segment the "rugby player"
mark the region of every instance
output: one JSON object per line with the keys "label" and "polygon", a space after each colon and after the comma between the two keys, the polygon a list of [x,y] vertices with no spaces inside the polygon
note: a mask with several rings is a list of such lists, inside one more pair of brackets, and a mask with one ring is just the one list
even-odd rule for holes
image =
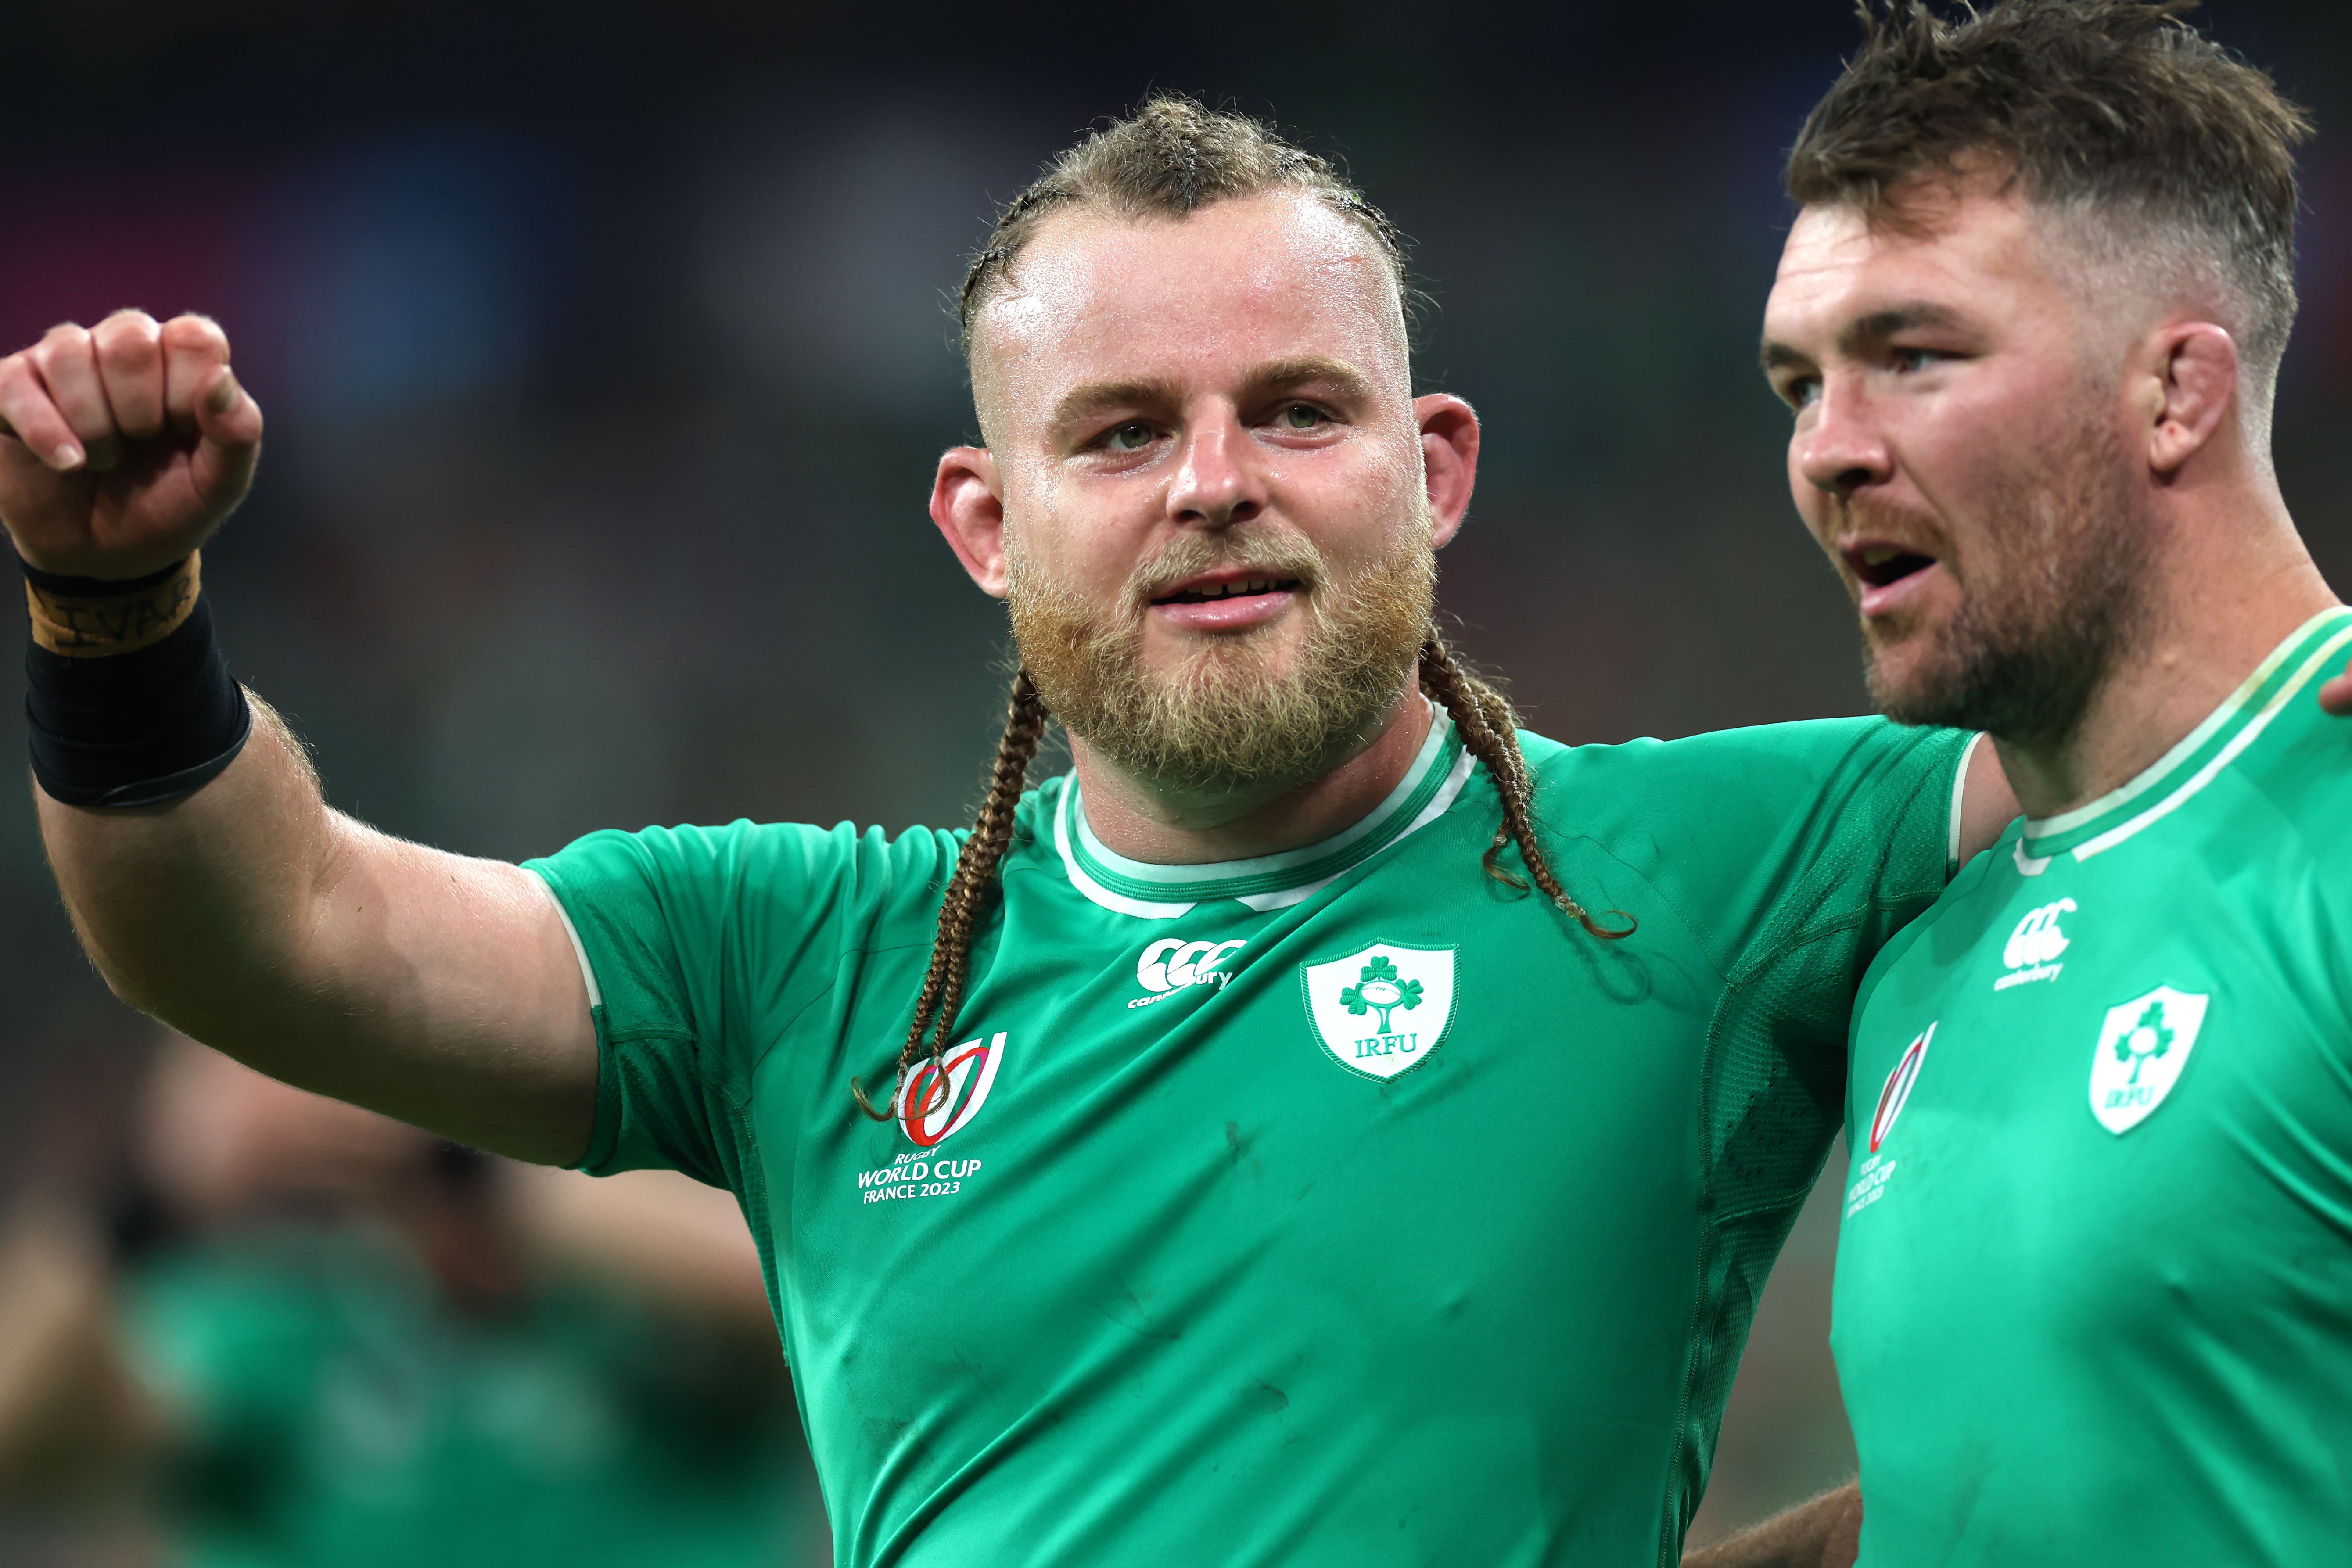
{"label": "rugby player", "polygon": [[[754,826],[598,834],[524,868],[396,842],[327,808],[299,744],[226,674],[194,553],[249,484],[262,426],[210,321],[121,314],[0,361],[0,511],[28,569],[37,809],[68,906],[94,962],[123,997],[268,1072],[508,1154],[602,1171],[670,1165],[737,1194],[759,1238],[844,1564],[1658,1564],[1677,1555],[1760,1282],[1836,1131],[1850,998],[1871,957],[2015,811],[1987,750],[1964,767],[1968,736],[1868,718],[1574,750],[1517,731],[1507,702],[1455,660],[1433,628],[1434,558],[1471,501],[1479,426],[1460,398],[1412,395],[1398,237],[1331,169],[1247,121],[1161,100],[1062,155],[1003,214],[962,290],[966,345],[985,443],[940,459],[931,514],[981,589],[1007,600],[1022,664],[987,798],[971,832]],[[1049,716],[1070,732],[1075,773],[1026,786]]]}
{"label": "rugby player", "polygon": [[[1988,731],[2028,815],[1874,961],[1855,1013],[1833,1347],[1860,1455],[1859,1559],[1865,1564],[2282,1564],[2343,1560],[2352,1536],[2352,740],[2313,699],[2351,707],[2352,618],[2316,572],[2283,501],[2269,453],[2274,384],[2294,311],[2295,145],[2307,125],[2266,77],[2144,0],[2011,0],[1949,26],[1916,3],[1895,5],[1811,116],[1789,167],[1797,219],[1766,311],[1765,365],[1796,417],[1789,461],[1799,510],[1856,595],[1876,696],[1902,721]],[[1850,1489],[1704,1555],[1708,1565],[1851,1562],[1857,1502]]]}

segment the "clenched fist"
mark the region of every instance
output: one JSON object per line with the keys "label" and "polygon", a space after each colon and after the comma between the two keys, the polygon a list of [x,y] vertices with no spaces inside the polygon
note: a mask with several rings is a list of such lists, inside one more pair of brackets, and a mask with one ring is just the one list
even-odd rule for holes
{"label": "clenched fist", "polygon": [[194,551],[232,511],[249,489],[262,440],[262,412],[229,369],[230,344],[216,322],[187,314],[160,325],[144,312],[124,310],[89,329],[70,323],[53,328],[35,345],[0,360],[0,520],[19,553],[35,567],[67,575],[128,580],[158,571]]}

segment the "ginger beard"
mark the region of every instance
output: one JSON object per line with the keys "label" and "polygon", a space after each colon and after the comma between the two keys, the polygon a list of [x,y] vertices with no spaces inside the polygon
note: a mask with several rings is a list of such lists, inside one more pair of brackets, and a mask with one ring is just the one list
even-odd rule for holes
{"label": "ginger beard", "polygon": [[[1431,625],[1435,583],[1434,552],[1426,531],[1348,579],[1335,579],[1320,552],[1295,530],[1265,525],[1234,531],[1221,538],[1186,532],[1132,571],[1114,606],[1100,608],[1051,578],[1019,549],[1017,533],[1008,542],[1009,604],[1019,654],[1048,710],[1068,729],[1131,775],[1187,793],[1215,795],[1305,784],[1370,742],[1412,674]],[[1176,669],[1154,670],[1143,658],[1144,620],[1155,597],[1203,571],[1235,566],[1299,583],[1308,622],[1288,669],[1276,669],[1272,626],[1207,638]]]}
{"label": "ginger beard", "polygon": [[[1872,695],[1887,716],[1902,723],[1980,730],[2006,739],[2060,737],[2073,731],[2104,679],[2147,632],[2156,518],[2139,494],[2129,454],[2113,426],[2095,416],[2053,440],[1988,488],[1982,542],[1964,574],[1949,552],[1942,558],[1962,589],[1957,612],[1945,623],[1922,630],[1864,622],[1865,673]],[[1908,639],[1927,646],[1893,658],[1893,645]]]}

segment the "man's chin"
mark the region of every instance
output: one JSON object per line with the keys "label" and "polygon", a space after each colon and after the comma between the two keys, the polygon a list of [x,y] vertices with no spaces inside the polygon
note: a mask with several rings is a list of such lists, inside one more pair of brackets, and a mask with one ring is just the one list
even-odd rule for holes
{"label": "man's chin", "polygon": [[1202,635],[1147,636],[1143,640],[1140,674],[1151,683],[1172,693],[1242,684],[1260,688],[1280,688],[1297,678],[1300,652],[1297,638],[1277,625],[1240,632]]}
{"label": "man's chin", "polygon": [[1934,638],[1920,635],[1891,638],[1865,635],[1865,679],[1871,697],[1886,718],[1906,725],[1945,725],[1961,722],[1952,715],[1962,703],[1967,673],[1948,658],[1938,658]]}

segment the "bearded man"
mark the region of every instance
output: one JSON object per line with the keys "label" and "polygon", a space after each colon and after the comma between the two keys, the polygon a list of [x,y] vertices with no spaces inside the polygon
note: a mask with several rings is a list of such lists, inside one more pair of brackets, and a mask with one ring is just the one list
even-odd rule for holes
{"label": "bearded man", "polygon": [[2282,499],[2269,448],[2275,382],[2294,312],[2295,145],[2309,127],[2268,79],[2146,0],[2011,0],[1948,25],[1917,2],[1893,5],[1811,118],[1790,159],[1790,191],[1801,204],[1765,315],[1766,367],[1795,416],[1789,464],[1801,513],[1855,591],[1877,696],[1901,720],[1988,730],[2028,815],[1874,962],[1855,1012],[1846,1133],[1854,1154],[1838,1255],[1832,1342],[1860,1456],[1860,1485],[1704,1556],[1710,1566],[1850,1563],[1872,1564],[2281,1564],[2342,1560],[2352,1529],[2352,975],[2345,956],[2352,919],[2352,739],[2313,698],[2352,705],[2352,618],[2315,570]]}
{"label": "bearded man", "polygon": [[[2005,785],[1966,735],[1853,720],[1575,750],[1528,734],[1433,632],[1433,560],[1470,503],[1479,426],[1461,399],[1412,394],[1398,237],[1331,169],[1247,121],[1163,99],[1064,154],[1003,215],[962,292],[967,350],[985,445],[941,458],[931,514],[981,589],[1009,600],[1022,662],[991,789],[970,833],[758,826],[596,835],[527,868],[464,859],[391,839],[327,808],[299,746],[220,664],[193,553],[248,484],[261,428],[210,322],[121,315],[0,361],[0,511],[28,569],[38,811],[61,887],[89,952],[122,996],[268,1072],[511,1155],[601,1171],[669,1165],[736,1193],[760,1241],[844,1565],[1670,1563],[1704,1484],[1720,1409],[1762,1279],[1834,1135],[1850,996],[1871,956],[2013,812]],[[1025,774],[1051,714],[1069,730],[1076,772],[1031,790]]]}

